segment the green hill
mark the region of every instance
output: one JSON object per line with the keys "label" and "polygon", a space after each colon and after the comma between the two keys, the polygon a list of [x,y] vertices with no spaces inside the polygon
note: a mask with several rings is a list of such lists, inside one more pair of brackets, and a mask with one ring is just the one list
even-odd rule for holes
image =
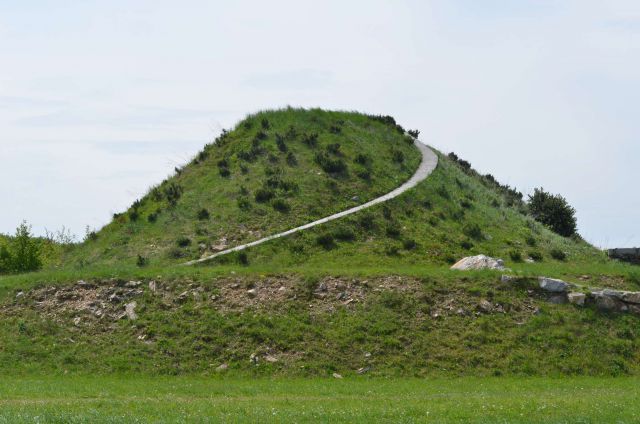
{"label": "green hill", "polygon": [[[520,193],[477,171],[456,156],[439,154],[439,166],[427,179],[399,197],[356,214],[196,266],[180,266],[181,262],[294,227],[368,201],[399,186],[411,176],[421,160],[412,140],[392,118],[316,110],[287,109],[251,115],[202,151],[196,158],[87,240],[62,256],[62,266],[31,274],[0,277],[0,373],[102,373],[284,375],[444,375],[542,375],[575,374],[602,375],[637,374],[640,353],[637,315],[601,312],[592,305],[559,304],[531,280],[536,276],[561,277],[590,286],[639,289],[638,268],[613,262],[579,237],[562,238],[528,216]],[[504,258],[515,280],[507,282],[498,271],[461,272],[448,270],[451,262],[477,253]]]}
{"label": "green hill", "polygon": [[176,174],[162,182],[124,213],[116,215],[111,223],[90,238],[70,259],[84,265],[124,261],[135,262],[138,255],[150,259],[152,264],[181,262],[291,228],[373,199],[391,190],[410,177],[417,167],[421,158],[410,137],[388,117],[373,117],[355,113],[289,109],[252,114],[206,147],[186,166],[176,169]]}

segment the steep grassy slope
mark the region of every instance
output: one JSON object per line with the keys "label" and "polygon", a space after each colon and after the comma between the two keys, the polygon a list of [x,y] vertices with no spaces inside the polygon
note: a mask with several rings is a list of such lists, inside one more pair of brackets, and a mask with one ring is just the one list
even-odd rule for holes
{"label": "steep grassy slope", "polygon": [[189,164],[151,191],[125,213],[115,216],[113,221],[77,250],[70,258],[83,265],[124,261],[134,263],[138,255],[151,259],[152,263],[179,262],[287,229],[367,201],[391,190],[409,178],[419,164],[420,155],[410,139],[390,120],[378,119],[355,113],[289,109],[263,112],[250,116],[208,146]]}
{"label": "steep grassy slope", "polygon": [[[491,179],[482,179],[468,172],[446,156],[440,154],[439,165],[432,175],[409,192],[388,202],[346,218],[254,248],[247,252],[249,264],[259,267],[268,263],[275,268],[306,267],[337,270],[351,267],[392,269],[431,264],[446,266],[463,257],[481,253],[502,258],[514,269],[563,267],[568,264],[594,265],[606,266],[609,262],[604,254],[579,238],[565,238],[557,235],[525,214],[523,205],[513,197],[513,193],[501,188]],[[217,263],[233,263],[234,257],[218,258]],[[562,260],[556,259],[559,251],[567,256]],[[525,262],[531,256],[537,264],[529,264]]]}

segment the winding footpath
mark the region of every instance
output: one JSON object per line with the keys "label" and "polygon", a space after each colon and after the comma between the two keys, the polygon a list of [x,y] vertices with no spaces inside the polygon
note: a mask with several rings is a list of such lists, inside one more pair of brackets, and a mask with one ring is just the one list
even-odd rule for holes
{"label": "winding footpath", "polygon": [[422,155],[422,160],[418,168],[411,178],[394,190],[382,196],[363,204],[286,231],[279,233],[245,244],[221,251],[203,258],[187,262],[183,265],[193,265],[206,262],[220,256],[239,251],[258,245],[262,244],[268,241],[284,237],[297,232],[308,229],[313,227],[357,212],[394,198],[414,187],[419,183],[427,178],[431,174],[438,164],[438,157],[430,148],[418,140],[415,140],[414,143]]}

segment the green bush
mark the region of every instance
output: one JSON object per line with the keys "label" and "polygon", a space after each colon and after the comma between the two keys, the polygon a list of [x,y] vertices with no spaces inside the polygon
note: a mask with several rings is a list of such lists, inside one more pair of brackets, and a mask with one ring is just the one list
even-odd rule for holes
{"label": "green bush", "polygon": [[537,262],[539,262],[543,261],[543,256],[541,252],[537,251],[530,251],[528,254],[530,258]]}
{"label": "green bush", "polygon": [[145,267],[147,264],[148,266],[148,260],[146,257],[139,255],[137,256],[136,265],[139,267]]}
{"label": "green bush", "polygon": [[417,242],[413,239],[405,239],[403,242],[403,246],[405,250],[413,250],[417,248]]}
{"label": "green bush", "polygon": [[285,200],[281,199],[274,199],[271,204],[273,208],[277,211],[282,213],[286,213],[290,211],[291,207],[290,206]]}
{"label": "green bush", "polygon": [[255,198],[256,202],[263,203],[265,203],[269,201],[275,197],[275,192],[272,190],[264,188],[262,188],[257,190],[255,194]]}
{"label": "green bush", "polygon": [[197,216],[198,220],[207,220],[210,218],[210,214],[206,208],[203,208],[198,211]]}
{"label": "green bush", "polygon": [[249,261],[247,253],[243,251],[240,251],[237,255],[237,257],[238,261],[241,265],[246,266],[249,264]]}
{"label": "green bush", "polygon": [[472,223],[474,224],[468,224],[464,225],[463,229],[463,233],[469,237],[475,240],[479,240],[483,238],[483,236],[482,231],[480,227],[477,223]]}
{"label": "green bush", "polygon": [[536,188],[533,195],[529,195],[528,208],[530,213],[535,219],[548,227],[558,234],[567,237],[574,235],[577,231],[577,221],[575,216],[576,210],[569,205],[565,198],[560,195],[553,195],[545,191],[541,188]]}
{"label": "green bush", "polygon": [[562,261],[566,260],[566,253],[563,251],[559,249],[555,248],[550,251],[550,254],[552,258],[557,260]]}
{"label": "green bush", "polygon": [[176,242],[177,246],[182,247],[186,247],[190,245],[191,244],[191,240],[187,237],[182,236],[184,237],[179,237]]}
{"label": "green bush", "polygon": [[522,262],[523,259],[522,256],[521,252],[516,250],[513,250],[509,252],[509,255],[512,261],[517,262]]}
{"label": "green bush", "polygon": [[354,231],[352,229],[345,226],[341,226],[335,230],[333,234],[335,238],[336,239],[340,241],[344,241],[348,242],[353,241],[356,239],[356,235]]}
{"label": "green bush", "polygon": [[23,221],[16,230],[16,233],[10,245],[10,250],[1,254],[6,258],[3,260],[9,263],[8,271],[20,273],[34,271],[40,269],[42,265],[40,243],[31,236],[31,227],[27,225],[26,221]]}
{"label": "green bush", "polygon": [[316,240],[317,244],[324,248],[326,250],[330,250],[336,247],[336,244],[334,238],[331,234],[322,234],[324,235],[319,235]]}

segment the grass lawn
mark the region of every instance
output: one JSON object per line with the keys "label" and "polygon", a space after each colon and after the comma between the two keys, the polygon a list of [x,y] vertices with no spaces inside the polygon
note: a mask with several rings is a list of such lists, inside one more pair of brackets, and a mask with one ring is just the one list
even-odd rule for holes
{"label": "grass lawn", "polygon": [[275,379],[214,379],[198,377],[84,377],[51,376],[4,378],[0,382],[0,422],[284,422],[410,422],[519,423],[632,423],[640,421],[640,380],[636,378],[517,378],[409,379],[388,380],[376,379]]}

